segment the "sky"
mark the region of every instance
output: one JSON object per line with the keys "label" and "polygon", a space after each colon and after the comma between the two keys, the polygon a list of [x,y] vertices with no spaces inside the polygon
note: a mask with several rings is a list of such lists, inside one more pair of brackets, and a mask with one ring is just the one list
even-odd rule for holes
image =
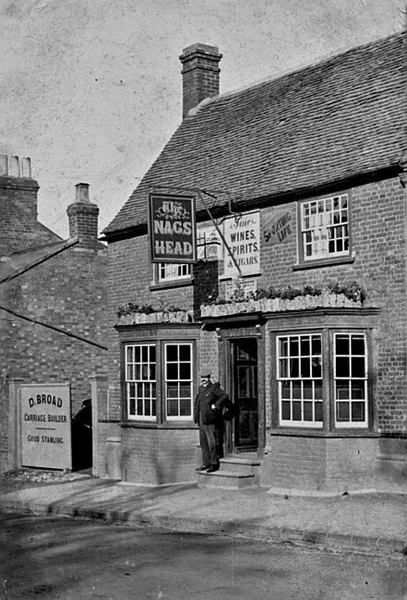
{"label": "sky", "polygon": [[351,48],[392,34],[405,28],[406,0],[59,0],[0,0],[0,153],[31,158],[33,177],[39,182],[38,206],[39,220],[63,238],[68,237],[67,206],[75,200],[75,184],[82,182],[90,184],[90,199],[100,207],[99,229],[106,227],[121,208],[180,123],[182,116],[182,80],[179,56],[184,48],[196,42],[217,46],[222,54],[220,81],[221,94],[313,64]]}

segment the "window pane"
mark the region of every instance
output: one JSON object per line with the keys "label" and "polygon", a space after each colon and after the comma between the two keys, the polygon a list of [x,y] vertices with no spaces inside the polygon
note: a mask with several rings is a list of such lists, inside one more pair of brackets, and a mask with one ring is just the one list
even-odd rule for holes
{"label": "window pane", "polygon": [[288,338],[281,338],[280,341],[280,356],[285,357],[289,356],[288,355]]}
{"label": "window pane", "polygon": [[320,378],[322,375],[322,368],[321,359],[318,357],[313,357],[312,362],[312,376],[315,378]]}
{"label": "window pane", "polygon": [[352,421],[364,421],[365,419],[365,403],[363,402],[352,402]]}
{"label": "window pane", "polygon": [[296,401],[292,403],[293,411],[293,419],[294,421],[298,421],[302,420],[301,417],[301,402]]}
{"label": "window pane", "polygon": [[190,384],[188,385],[180,385],[179,391],[181,399],[182,398],[186,398],[190,399],[191,397],[191,386]]}
{"label": "window pane", "polygon": [[314,404],[315,408],[315,421],[321,422],[323,421],[322,412],[322,402],[317,402]]}
{"label": "window pane", "polygon": [[290,340],[290,355],[293,356],[298,356],[299,348],[298,338],[296,337],[291,337]]}
{"label": "window pane", "polygon": [[280,362],[280,377],[285,378],[289,377],[288,376],[288,359],[281,359]]}
{"label": "window pane", "polygon": [[182,380],[186,380],[184,379],[190,380],[191,378],[191,365],[187,363],[181,363],[180,366],[180,379]]}
{"label": "window pane", "polygon": [[307,336],[302,336],[301,339],[301,355],[304,356],[309,356],[310,354],[310,338]]}
{"label": "window pane", "polygon": [[313,386],[312,381],[305,381],[303,384],[303,389],[304,399],[312,399],[313,397]]}
{"label": "window pane", "polygon": [[349,359],[346,357],[338,357],[336,360],[336,376],[339,377],[349,377],[350,374],[349,369]]}
{"label": "window pane", "polygon": [[176,384],[168,384],[167,387],[167,397],[170,398],[178,398],[178,385]]}
{"label": "window pane", "polygon": [[313,403],[311,402],[304,402],[304,421],[312,421],[313,419],[312,408],[313,410]]}
{"label": "window pane", "polygon": [[178,346],[176,345],[166,345],[166,357],[167,361],[171,361],[173,362],[178,360]]}
{"label": "window pane", "polygon": [[351,386],[351,395],[352,399],[365,399],[365,382],[363,381],[352,381]]}
{"label": "window pane", "polygon": [[180,361],[185,361],[189,362],[191,359],[191,347],[188,345],[180,345],[179,350],[179,357]]}
{"label": "window pane", "polygon": [[282,419],[285,420],[291,420],[290,410],[291,404],[290,402],[282,402]]}
{"label": "window pane", "polygon": [[190,400],[180,400],[180,416],[190,416],[191,414],[191,404]]}
{"label": "window pane", "polygon": [[299,361],[296,357],[295,359],[290,359],[290,377],[294,378],[298,378],[299,376]]}
{"label": "window pane", "polygon": [[337,381],[336,386],[336,398],[339,399],[349,399],[349,383],[346,379],[346,381]]}
{"label": "window pane", "polygon": [[365,341],[363,336],[358,336],[354,335],[352,336],[351,345],[351,349],[352,355],[360,355],[364,356],[365,352]]}
{"label": "window pane", "polygon": [[315,392],[315,399],[321,399],[321,401],[323,397],[322,388],[322,382],[320,382],[316,381],[314,385]]}
{"label": "window pane", "polygon": [[171,364],[167,364],[167,379],[170,380],[177,380],[178,378],[178,366],[177,364],[173,364],[169,363]]}
{"label": "window pane", "polygon": [[349,336],[343,336],[337,335],[336,338],[336,354],[345,355],[349,355]]}
{"label": "window pane", "polygon": [[292,384],[292,398],[296,399],[300,399],[301,397],[301,382],[299,381],[294,381]]}
{"label": "window pane", "polygon": [[168,399],[167,402],[167,416],[178,416],[178,401],[176,400]]}
{"label": "window pane", "polygon": [[310,377],[310,362],[309,358],[301,359],[301,377],[306,378]]}
{"label": "window pane", "polygon": [[337,420],[340,421],[349,421],[349,403],[345,402],[338,402],[337,405]]}
{"label": "window pane", "polygon": [[365,364],[364,357],[352,357],[351,361],[352,373],[351,377],[358,377],[363,378],[365,375]]}
{"label": "window pane", "polygon": [[282,398],[290,398],[290,383],[288,382],[282,382],[282,389],[281,394],[282,392]]}

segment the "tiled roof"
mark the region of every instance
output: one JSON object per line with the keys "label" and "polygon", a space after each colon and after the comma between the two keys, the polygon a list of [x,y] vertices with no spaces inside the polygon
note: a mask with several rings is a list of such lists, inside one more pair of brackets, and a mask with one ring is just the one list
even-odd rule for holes
{"label": "tiled roof", "polygon": [[[232,94],[221,95],[209,101],[204,101],[198,110],[186,117],[136,189],[104,232],[107,236],[145,224],[147,219],[146,195],[153,186],[177,186],[229,191],[232,201],[244,201],[246,205],[265,197],[277,198],[286,192],[315,188],[397,165],[406,151],[406,98],[407,68],[406,35],[401,33],[349,51],[320,63]],[[227,196],[218,196],[217,203],[225,203]]]}
{"label": "tiled roof", "polygon": [[68,248],[78,243],[77,238],[69,238],[69,239],[35,248],[30,248],[24,251],[15,252],[8,257],[4,257],[0,262],[0,284],[7,282],[22,274]]}

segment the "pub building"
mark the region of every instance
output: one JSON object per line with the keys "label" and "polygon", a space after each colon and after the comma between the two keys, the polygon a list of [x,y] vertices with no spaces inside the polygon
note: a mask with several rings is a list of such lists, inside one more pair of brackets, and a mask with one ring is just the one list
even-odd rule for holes
{"label": "pub building", "polygon": [[[328,492],[379,489],[406,489],[407,312],[406,307],[406,62],[405,33],[397,33],[302,69],[231,93],[219,94],[219,48],[197,43],[182,52],[183,121],[141,182],[103,233],[109,255],[109,392],[99,416],[99,450],[105,456],[106,474],[126,482],[165,484],[197,480],[199,485],[248,486]],[[197,427],[193,422],[193,406],[202,365],[207,365],[238,408],[235,419],[227,423],[220,470],[212,474],[194,474],[201,463]]]}

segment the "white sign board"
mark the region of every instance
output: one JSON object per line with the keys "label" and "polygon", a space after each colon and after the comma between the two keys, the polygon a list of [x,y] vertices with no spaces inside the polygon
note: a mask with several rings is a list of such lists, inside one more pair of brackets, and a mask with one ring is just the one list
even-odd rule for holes
{"label": "white sign board", "polygon": [[20,387],[22,466],[56,469],[72,469],[71,436],[71,409],[69,384],[34,384],[32,385],[24,385]]}
{"label": "white sign board", "polygon": [[[242,275],[252,275],[260,272],[259,211],[242,214],[225,220],[224,225],[224,237],[233,255],[236,262],[239,266]],[[236,267],[227,249],[225,247],[224,264],[224,276],[236,278],[239,274]]]}

